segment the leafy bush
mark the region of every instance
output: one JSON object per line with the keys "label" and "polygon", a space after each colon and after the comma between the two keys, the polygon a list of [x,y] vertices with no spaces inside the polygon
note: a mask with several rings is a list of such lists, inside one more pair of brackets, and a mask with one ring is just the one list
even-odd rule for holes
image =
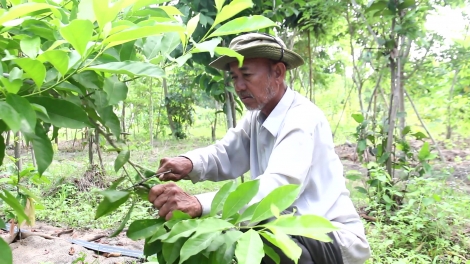
{"label": "leafy bush", "polygon": [[[266,255],[279,263],[279,256],[268,246],[262,240],[268,241],[280,249],[290,258],[297,262],[301,253],[301,248],[287,235],[299,235],[316,239],[322,241],[332,241],[326,234],[337,229],[325,218],[313,215],[279,214],[284,210],[291,206],[297,197],[300,189],[299,185],[287,185],[279,187],[274,190],[259,202],[246,206],[258,192],[259,186],[259,180],[254,180],[239,184],[233,181],[227,182],[217,193],[212,203],[210,214],[193,220],[185,213],[174,210],[172,219],[168,221],[162,218],[137,220],[131,223],[127,231],[127,236],[134,240],[145,239],[144,255],[156,258],[160,264],[169,263],[233,263],[260,263],[262,258]],[[119,183],[102,193],[104,197],[96,212],[96,218],[110,214],[129,199],[133,205],[138,198],[138,190],[115,190]],[[120,226],[113,234],[117,235],[123,229],[131,214],[133,206],[131,208]],[[273,221],[260,222],[275,217]]]}

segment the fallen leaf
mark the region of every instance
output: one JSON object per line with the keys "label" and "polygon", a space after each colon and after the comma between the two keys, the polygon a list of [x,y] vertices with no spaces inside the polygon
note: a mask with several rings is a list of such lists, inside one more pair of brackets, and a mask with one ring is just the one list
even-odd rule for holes
{"label": "fallen leaf", "polygon": [[69,250],[69,255],[74,255],[75,254],[75,250],[72,246]]}

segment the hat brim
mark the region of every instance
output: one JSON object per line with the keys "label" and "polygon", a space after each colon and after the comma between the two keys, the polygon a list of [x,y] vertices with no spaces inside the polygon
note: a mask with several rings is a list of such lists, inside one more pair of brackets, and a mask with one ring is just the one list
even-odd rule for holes
{"label": "hat brim", "polygon": [[[264,58],[271,59],[278,62],[282,54],[282,50],[278,46],[266,45],[258,45],[253,47],[249,47],[245,49],[237,50],[237,52],[244,56],[244,59],[251,58]],[[284,49],[284,53],[281,61],[285,63],[287,70],[290,70],[298,67],[304,64],[304,61],[302,57],[296,53],[292,51]],[[209,66],[213,67],[220,70],[228,70],[229,66],[228,64],[232,62],[237,60],[237,58],[224,55],[209,63]]]}

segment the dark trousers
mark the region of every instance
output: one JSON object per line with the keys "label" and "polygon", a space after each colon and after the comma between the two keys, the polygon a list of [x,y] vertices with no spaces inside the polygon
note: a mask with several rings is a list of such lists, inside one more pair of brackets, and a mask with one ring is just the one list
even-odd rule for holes
{"label": "dark trousers", "polygon": [[[343,264],[341,252],[338,244],[333,234],[329,232],[328,236],[332,239],[332,242],[324,242],[313,239],[300,236],[290,236],[293,241],[302,249],[302,253],[298,262],[298,264]],[[274,249],[275,252],[279,255],[280,259],[280,264],[292,264],[295,262],[290,259],[278,248],[267,241],[262,237],[264,243]],[[261,264],[276,264],[270,257],[266,256],[263,259]],[[292,207],[280,213],[283,214],[289,214],[293,212]],[[264,221],[259,224],[263,224],[274,220],[276,218],[272,218]]]}

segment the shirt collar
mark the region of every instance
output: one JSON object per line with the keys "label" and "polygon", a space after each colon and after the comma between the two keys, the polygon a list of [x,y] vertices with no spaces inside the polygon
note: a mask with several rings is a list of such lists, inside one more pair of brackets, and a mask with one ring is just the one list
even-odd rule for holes
{"label": "shirt collar", "polygon": [[257,118],[258,122],[262,123],[262,126],[266,129],[275,137],[277,136],[278,132],[286,114],[292,104],[295,95],[294,91],[287,87],[286,91],[281,99],[270,114],[266,117],[261,111]]}

